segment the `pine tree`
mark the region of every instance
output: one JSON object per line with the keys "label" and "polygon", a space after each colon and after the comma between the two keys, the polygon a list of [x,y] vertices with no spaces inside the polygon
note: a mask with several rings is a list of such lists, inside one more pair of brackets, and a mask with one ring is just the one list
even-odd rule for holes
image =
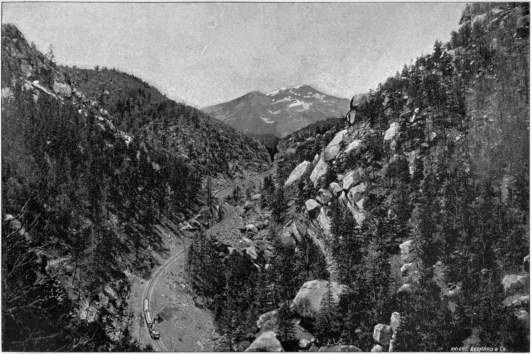
{"label": "pine tree", "polygon": [[280,187],[276,189],[273,200],[271,205],[272,211],[272,215],[275,222],[282,222],[283,219],[283,215],[287,208],[287,203],[285,199],[284,192],[282,187]]}
{"label": "pine tree", "polygon": [[340,312],[339,307],[334,298],[333,295],[330,281],[328,281],[326,292],[321,302],[321,307],[316,319],[315,328],[315,335],[321,345],[327,345],[338,342],[342,332],[343,315]]}
{"label": "pine tree", "polygon": [[291,345],[291,342],[295,340],[295,328],[294,324],[292,320],[292,313],[289,306],[289,302],[283,302],[278,311],[278,338],[282,345],[287,349],[286,347]]}

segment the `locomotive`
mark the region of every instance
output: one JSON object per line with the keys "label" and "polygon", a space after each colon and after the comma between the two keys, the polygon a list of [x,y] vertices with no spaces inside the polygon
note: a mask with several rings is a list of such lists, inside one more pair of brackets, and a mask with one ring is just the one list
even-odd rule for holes
{"label": "locomotive", "polygon": [[144,299],[144,313],[145,319],[151,338],[156,340],[160,338],[160,333],[156,330],[154,329],[154,325],[149,308],[149,303],[148,299]]}

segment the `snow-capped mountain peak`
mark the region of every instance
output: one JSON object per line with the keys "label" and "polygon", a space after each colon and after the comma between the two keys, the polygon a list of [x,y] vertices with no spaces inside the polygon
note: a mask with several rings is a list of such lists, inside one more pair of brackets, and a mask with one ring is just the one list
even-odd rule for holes
{"label": "snow-capped mountain peak", "polygon": [[348,110],[349,100],[328,95],[315,89],[308,85],[299,85],[287,88],[282,88],[267,93],[253,92],[228,102],[204,108],[203,110],[218,119],[245,133],[258,134],[271,134],[281,137],[317,121],[332,117],[342,117]]}

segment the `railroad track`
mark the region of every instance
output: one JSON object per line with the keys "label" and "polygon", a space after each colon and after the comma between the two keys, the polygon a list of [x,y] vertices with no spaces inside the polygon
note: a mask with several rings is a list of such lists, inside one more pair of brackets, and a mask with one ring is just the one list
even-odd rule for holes
{"label": "railroad track", "polygon": [[[185,254],[184,250],[179,253],[171,257],[160,267],[156,270],[153,276],[146,285],[143,292],[140,303],[140,308],[143,309],[143,305],[144,299],[147,299],[150,304],[149,308],[153,311],[151,305],[152,301],[151,300],[153,293],[154,288],[159,278],[169,266],[170,266],[178,260]],[[161,337],[159,340],[154,340],[151,336],[149,332],[149,328],[146,326],[147,331],[152,345],[154,349],[158,351],[167,352],[168,350],[163,341]],[[151,314],[154,316],[154,313]]]}

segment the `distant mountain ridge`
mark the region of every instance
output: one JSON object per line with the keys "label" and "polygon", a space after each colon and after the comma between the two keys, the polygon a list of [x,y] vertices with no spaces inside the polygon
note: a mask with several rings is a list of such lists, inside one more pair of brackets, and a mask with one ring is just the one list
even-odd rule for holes
{"label": "distant mountain ridge", "polygon": [[203,108],[202,110],[225,123],[246,134],[270,134],[280,137],[284,137],[290,133],[316,122],[328,118],[335,118],[343,116],[348,110],[349,100],[329,95],[319,91],[308,85],[301,85],[282,89],[267,93],[254,91],[228,102],[223,103]]}

